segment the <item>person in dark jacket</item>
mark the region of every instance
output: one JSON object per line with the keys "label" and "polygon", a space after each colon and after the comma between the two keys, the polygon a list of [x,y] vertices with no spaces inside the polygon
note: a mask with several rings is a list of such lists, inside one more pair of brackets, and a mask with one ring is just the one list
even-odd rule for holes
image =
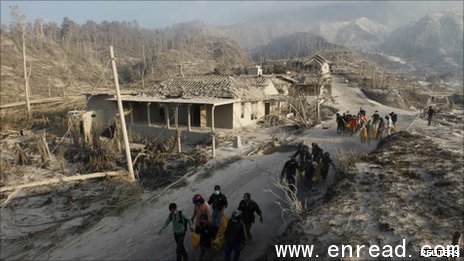
{"label": "person in dark jacket", "polygon": [[208,204],[212,207],[213,211],[212,216],[212,222],[211,224],[216,227],[219,228],[223,215],[223,210],[228,207],[228,202],[226,197],[223,193],[222,195],[221,189],[219,185],[216,185],[213,192],[208,201]]}
{"label": "person in dark jacket", "polygon": [[342,116],[338,113],[336,113],[337,132],[337,134],[342,134],[345,127],[346,122],[345,121],[343,117],[344,116]]}
{"label": "person in dark jacket", "polygon": [[211,250],[213,238],[215,235],[215,228],[208,222],[208,218],[207,214],[202,214],[200,217],[200,225],[197,229],[196,233],[200,235],[199,246],[199,253],[198,260],[211,260],[212,256],[211,254]]}
{"label": "person in dark jacket", "polygon": [[366,116],[366,112],[361,106],[360,109],[358,113],[359,116]]}
{"label": "person in dark jacket", "polygon": [[380,116],[377,110],[376,110],[372,116],[371,115],[372,123],[373,125],[377,125],[379,123],[380,117]]}
{"label": "person in dark jacket", "polygon": [[309,190],[311,192],[313,180],[312,182],[312,180],[316,170],[314,165],[311,159],[307,159],[307,160],[305,163],[305,169],[304,184]]}
{"label": "person in dark jacket", "polygon": [[305,160],[306,162],[306,158],[311,158],[311,154],[307,145],[303,144],[299,144],[298,147],[298,149],[293,156],[294,157],[297,159],[298,165],[298,169],[300,172],[303,171]]}
{"label": "person in dark jacket", "polygon": [[255,217],[254,213],[256,212],[257,215],[260,216],[260,223],[263,223],[263,220],[262,213],[258,205],[255,201],[251,200],[251,196],[250,193],[245,193],[243,199],[241,200],[237,209],[241,211],[241,216],[242,220],[245,225],[248,240],[251,240],[252,236],[250,232],[252,224],[255,222]]}
{"label": "person in dark jacket", "polygon": [[280,181],[282,182],[284,178],[288,184],[289,188],[292,192],[295,192],[296,188],[296,176],[298,168],[298,164],[294,156],[290,156],[292,158],[285,163],[281,173]]}
{"label": "person in dark jacket", "polygon": [[192,221],[181,211],[177,211],[177,206],[175,203],[171,203],[169,206],[170,213],[159,233],[160,236],[162,232],[172,221],[173,225],[173,229],[176,246],[177,261],[184,260],[188,260],[188,255],[185,249],[184,244],[184,240],[186,233],[188,225],[193,232]]}
{"label": "person in dark jacket", "polygon": [[393,124],[393,128],[396,129],[397,115],[395,112],[392,112],[389,114]]}
{"label": "person in dark jacket", "polygon": [[432,122],[433,118],[435,114],[435,110],[431,107],[433,106],[429,106],[428,111],[427,109],[428,121],[428,126],[430,126]]}
{"label": "person in dark jacket", "polygon": [[325,152],[322,157],[321,164],[321,176],[324,181],[326,180],[329,171],[330,165],[331,163],[332,165],[332,159],[330,158],[330,154],[327,152]]}
{"label": "person in dark jacket", "polygon": [[312,149],[313,161],[314,161],[318,164],[320,164],[320,160],[321,160],[323,154],[323,150],[319,147],[317,143],[312,143]]}
{"label": "person in dark jacket", "polygon": [[241,248],[247,240],[247,236],[246,229],[245,225],[241,219],[240,215],[240,211],[233,211],[224,234],[224,240],[225,238],[224,247],[225,261],[230,261],[231,259],[232,252],[234,252],[233,260],[235,261],[239,260]]}

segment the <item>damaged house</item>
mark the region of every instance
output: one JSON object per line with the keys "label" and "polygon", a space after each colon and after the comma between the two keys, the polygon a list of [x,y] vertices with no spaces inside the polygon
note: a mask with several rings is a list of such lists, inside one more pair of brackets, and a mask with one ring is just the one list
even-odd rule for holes
{"label": "damaged house", "polygon": [[[271,78],[260,76],[241,76],[197,75],[170,79],[156,84],[150,88],[122,95],[123,106],[125,111],[126,125],[133,132],[138,133],[148,138],[159,137],[174,137],[179,129],[181,133],[181,138],[190,142],[198,142],[207,140],[209,136],[215,129],[230,130],[238,129],[257,123],[259,118],[274,112],[280,108],[286,96],[279,93]],[[92,115],[92,123],[101,129],[111,124],[118,112],[115,94],[107,93],[88,95],[87,110],[86,114]]]}

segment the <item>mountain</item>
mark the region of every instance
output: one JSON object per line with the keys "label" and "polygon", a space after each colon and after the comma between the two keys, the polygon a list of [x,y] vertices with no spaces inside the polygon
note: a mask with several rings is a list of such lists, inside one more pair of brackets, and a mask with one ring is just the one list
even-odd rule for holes
{"label": "mountain", "polygon": [[262,59],[289,59],[310,56],[318,52],[330,49],[335,49],[340,46],[330,43],[320,36],[309,33],[296,33],[271,40],[268,44],[254,48],[251,52],[252,60],[259,61]]}
{"label": "mountain", "polygon": [[365,17],[361,17],[354,20],[345,22],[332,22],[320,23],[315,32],[316,33],[322,36],[331,42],[357,48],[379,44],[383,41],[385,34],[389,31],[388,27]]}
{"label": "mountain", "polygon": [[347,2],[330,2],[321,3],[301,1],[297,4],[283,5],[281,9],[263,14],[257,10],[253,18],[237,24],[221,26],[217,27],[226,35],[236,40],[243,49],[250,50],[258,46],[267,45],[273,38],[281,37],[300,32],[312,32],[318,34],[335,43],[345,43],[345,41],[352,45],[377,44],[383,41],[382,34],[414,21],[433,11],[462,6],[457,2],[451,2],[443,3],[439,1],[435,2],[403,2],[379,1]]}
{"label": "mountain", "polygon": [[418,66],[423,67],[428,67],[437,70],[448,70],[452,68],[463,70],[463,18],[462,9],[458,10],[439,13],[432,13],[425,16],[417,21],[393,31],[383,44],[380,45],[380,49],[413,62]]}

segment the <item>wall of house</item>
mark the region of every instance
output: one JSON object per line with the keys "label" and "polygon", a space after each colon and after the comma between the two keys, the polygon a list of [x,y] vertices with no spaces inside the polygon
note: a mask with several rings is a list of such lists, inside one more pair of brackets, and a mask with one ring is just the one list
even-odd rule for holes
{"label": "wall of house", "polygon": [[148,120],[147,103],[145,102],[131,102],[132,111],[133,115],[133,120],[134,124],[147,124],[148,126]]}
{"label": "wall of house", "polygon": [[233,108],[234,110],[233,104],[228,104],[226,105],[216,106],[214,111],[214,115],[215,127],[218,128],[233,129],[234,125],[233,124]]}
{"label": "wall of house", "polygon": [[[141,135],[149,139],[153,139],[159,137],[165,139],[174,137],[175,138],[177,134],[175,129],[169,129],[161,127],[148,126],[142,125],[131,125],[127,127],[131,133],[136,133]],[[195,132],[181,131],[181,142],[183,143],[187,142],[195,144],[201,143],[205,143],[210,138],[210,133],[208,132],[201,133]]]}
{"label": "wall of house", "polygon": [[[95,122],[98,127],[106,127],[110,120],[114,118],[118,111],[117,104],[115,101],[111,101],[105,100],[113,97],[113,95],[97,95],[95,96],[90,96],[87,102],[86,111],[99,111],[96,116],[92,118],[92,122]],[[130,109],[128,107],[124,107],[125,111]]]}
{"label": "wall of house", "polygon": [[330,72],[329,64],[328,63],[325,63],[322,65],[321,72],[322,70],[322,74],[329,74]]}
{"label": "wall of house", "polygon": [[263,90],[265,94],[270,95],[274,95],[279,94],[278,90],[277,89],[272,81],[269,81],[268,87],[267,85]]}
{"label": "wall of house", "polygon": [[[265,109],[263,100],[256,102],[244,102],[244,113],[242,118],[242,103],[234,103],[233,108],[233,125],[234,129],[236,128],[240,128],[255,124],[256,124],[260,117],[264,116]],[[252,118],[253,113],[255,117]]]}
{"label": "wall of house", "polygon": [[160,107],[165,106],[158,103],[151,103],[150,106],[150,124],[166,125],[165,124],[165,114],[164,107],[162,108]]}

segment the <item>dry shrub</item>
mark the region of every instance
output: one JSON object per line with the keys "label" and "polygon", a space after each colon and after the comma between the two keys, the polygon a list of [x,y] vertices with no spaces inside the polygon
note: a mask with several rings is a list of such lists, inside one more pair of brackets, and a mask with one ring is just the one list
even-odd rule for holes
{"label": "dry shrub", "polygon": [[115,170],[122,164],[120,158],[122,158],[122,151],[119,139],[120,139],[119,130],[116,131],[112,139],[106,140],[101,139],[99,135],[99,130],[93,127],[91,131],[91,141],[87,142],[83,139],[78,139],[79,144],[75,144],[64,152],[64,156],[69,162],[81,164],[78,170],[79,173],[90,173]]}
{"label": "dry shrub", "polygon": [[54,104],[32,105],[31,117],[27,118],[27,112],[25,108],[6,109],[4,113],[1,114],[0,119],[0,131],[28,129],[48,129],[56,135],[64,135],[67,130],[67,113],[72,110],[85,108],[85,98],[79,98],[81,99],[67,100],[60,104]]}
{"label": "dry shrub", "polygon": [[50,163],[51,159],[51,155],[50,152],[46,139],[46,134],[42,135],[37,138],[36,145],[38,153],[40,154],[41,160],[40,166],[43,167],[48,167]]}
{"label": "dry shrub", "polygon": [[143,188],[136,182],[131,182],[127,177],[123,177],[119,176],[120,177],[109,177],[104,180],[105,189],[108,193],[114,190],[113,197],[109,201],[109,207],[113,208],[115,211],[120,212],[134,204],[140,200],[140,197],[143,192]]}
{"label": "dry shrub", "polygon": [[343,172],[347,172],[355,167],[355,163],[359,162],[364,159],[367,155],[365,152],[342,150],[336,150],[335,155],[334,160],[333,160],[336,167]]}
{"label": "dry shrub", "polygon": [[32,160],[30,156],[26,153],[19,143],[16,143],[15,145],[16,163],[16,164],[21,165],[28,165],[32,164]]}
{"label": "dry shrub", "polygon": [[308,211],[309,211],[307,202],[303,202],[299,200],[298,196],[298,189],[295,187],[293,192],[290,188],[289,183],[285,179],[281,181],[273,177],[272,182],[273,186],[278,190],[274,191],[269,188],[263,190],[269,193],[277,199],[275,202],[281,210],[281,218],[283,219],[285,214],[289,214],[295,217],[300,221],[304,220],[307,215]]}

